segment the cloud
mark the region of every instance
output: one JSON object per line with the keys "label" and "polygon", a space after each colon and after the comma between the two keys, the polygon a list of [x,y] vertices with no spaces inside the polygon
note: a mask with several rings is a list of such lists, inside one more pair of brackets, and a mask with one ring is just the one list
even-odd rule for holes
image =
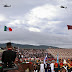
{"label": "cloud", "polygon": [[0,22],[4,21],[8,20],[7,19],[4,15],[0,14]]}
{"label": "cloud", "polygon": [[[67,24],[71,24],[72,26],[71,18],[72,20],[72,13],[71,15],[72,10],[71,8],[72,2],[69,0],[70,1],[64,0],[51,0],[53,1],[47,0],[38,0],[40,1],[35,0],[31,0],[31,2],[30,1],[22,2],[21,5],[19,5],[21,1],[15,1],[17,2],[16,6],[14,8],[13,5],[15,5],[14,3],[12,6],[13,7],[6,9],[8,8],[4,8],[0,11],[3,11],[3,14],[0,14],[1,18],[0,20],[1,24],[0,33],[0,42],[4,42],[11,41],[16,43],[25,44],[43,45],[49,45],[61,47],[69,47],[71,48],[72,47],[71,43],[72,43],[71,37],[72,39],[72,31],[67,29]],[[4,25],[10,26],[13,30],[12,32],[4,32],[2,26],[4,27]],[[63,9],[59,7],[62,5],[67,6],[67,9]],[[34,1],[34,5],[32,2],[32,1]]]}
{"label": "cloud", "polygon": [[[67,16],[65,15],[65,13],[66,15],[65,10],[60,9],[59,6],[59,5],[46,4],[44,5],[38,6],[32,9],[23,16],[21,16],[23,17],[19,16],[15,17],[17,16],[12,17],[10,16],[11,19],[13,19],[9,21],[8,26],[20,28],[22,28],[26,29],[30,31],[33,31],[36,32],[34,31],[39,32],[46,32],[44,31],[51,33],[57,33],[58,32],[57,28],[58,29],[61,24],[62,26],[63,20],[61,20]],[[59,32],[61,33],[61,29]],[[63,34],[63,31],[62,32]]]}
{"label": "cloud", "polygon": [[[24,29],[21,29],[21,28],[19,29],[19,28],[17,28],[11,32],[4,32],[4,31],[0,31],[1,35],[0,35],[0,44],[2,42],[3,43],[10,41],[15,43],[20,43],[20,44],[33,44],[33,45],[48,45],[48,46],[57,46],[57,47],[64,47],[65,46],[66,49],[68,47],[68,48],[71,48],[72,46],[71,43],[72,43],[71,36],[68,35],[61,35],[61,34],[48,34],[49,33],[33,32],[33,31],[29,31]],[[68,45],[68,46],[67,45]],[[70,46],[69,46],[70,45]],[[67,46],[67,47],[66,47]]]}
{"label": "cloud", "polygon": [[13,20],[9,22],[8,25],[9,26],[15,26],[19,24],[21,24],[21,20]]}
{"label": "cloud", "polygon": [[[56,19],[56,17],[60,17],[59,16],[62,18],[64,16],[60,16],[61,15],[59,14],[64,14],[66,12],[62,12],[60,8],[59,9],[59,5],[55,5],[57,6],[53,5],[45,4],[46,5],[39,6],[35,8],[34,7],[31,11],[30,9],[30,12],[26,14],[26,15],[28,21],[32,21],[33,19],[33,23],[34,22],[39,19],[41,19],[48,18],[46,19],[51,20]],[[35,21],[35,19],[36,19],[36,20]],[[30,25],[30,22],[29,23]]]}
{"label": "cloud", "polygon": [[40,29],[31,27],[30,26],[29,31],[37,32],[41,32]]}
{"label": "cloud", "polygon": [[[52,32],[52,34],[58,25],[63,23],[63,20],[62,19],[66,17],[65,14],[66,14],[63,9],[62,11],[59,7],[59,5],[58,5],[44,4],[46,5],[39,6],[35,8],[34,8],[27,13],[26,14],[24,18],[27,25],[30,25],[28,26],[38,28],[42,31],[40,32],[44,32],[47,28],[48,30],[48,32]],[[29,30],[29,29],[28,28],[28,30]]]}

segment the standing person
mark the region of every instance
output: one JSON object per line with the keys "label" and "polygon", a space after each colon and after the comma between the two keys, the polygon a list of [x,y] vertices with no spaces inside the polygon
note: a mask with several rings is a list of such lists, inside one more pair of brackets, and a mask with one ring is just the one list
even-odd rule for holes
{"label": "standing person", "polygon": [[47,72],[47,70],[48,66],[47,61],[44,65],[45,72]]}
{"label": "standing person", "polygon": [[50,61],[48,63],[48,72],[51,72]]}
{"label": "standing person", "polygon": [[16,56],[16,52],[12,51],[12,47],[11,42],[8,42],[7,45],[7,49],[9,50],[4,51],[2,55],[2,59],[3,67],[4,68],[8,67],[6,68],[12,68],[12,64],[15,60]]}
{"label": "standing person", "polygon": [[58,72],[58,63],[57,62],[54,64],[54,68],[55,72]]}
{"label": "standing person", "polygon": [[40,65],[40,72],[44,72],[44,67],[43,60]]}
{"label": "standing person", "polygon": [[71,72],[70,67],[71,69],[71,64],[70,66],[71,62],[69,58],[68,61],[68,72]]}
{"label": "standing person", "polygon": [[18,63],[20,63],[21,55],[21,53],[19,53],[18,56]]}
{"label": "standing person", "polygon": [[59,70],[62,69],[63,65],[63,59],[61,57],[59,65]]}
{"label": "standing person", "polygon": [[70,67],[70,71],[72,72],[72,58],[71,60]]}
{"label": "standing person", "polygon": [[50,63],[51,71],[52,72],[54,72],[54,62],[53,59],[51,65]]}
{"label": "standing person", "polygon": [[40,71],[40,63],[38,62],[37,68],[38,72]]}
{"label": "standing person", "polygon": [[37,66],[38,65],[34,64],[34,72],[37,72]]}
{"label": "standing person", "polygon": [[67,70],[65,71],[68,72],[67,68],[68,70],[68,68],[66,60],[64,59],[63,65],[64,64],[63,68]]}

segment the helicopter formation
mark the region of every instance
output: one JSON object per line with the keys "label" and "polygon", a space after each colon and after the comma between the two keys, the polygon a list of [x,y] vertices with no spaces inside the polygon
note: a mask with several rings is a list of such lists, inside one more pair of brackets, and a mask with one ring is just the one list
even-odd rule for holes
{"label": "helicopter formation", "polygon": [[[8,5],[6,4],[2,7],[11,7],[11,5]],[[62,6],[59,7],[61,8],[65,8],[66,9],[68,7]]]}

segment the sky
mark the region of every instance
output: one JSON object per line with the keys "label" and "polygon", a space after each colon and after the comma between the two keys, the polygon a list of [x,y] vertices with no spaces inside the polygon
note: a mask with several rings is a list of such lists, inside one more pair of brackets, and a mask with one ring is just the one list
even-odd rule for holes
{"label": "sky", "polygon": [[[37,45],[42,45],[53,46],[63,48],[72,48],[72,30],[68,30],[67,25],[72,25],[72,0],[0,0],[0,43],[5,43],[10,41],[14,43],[22,44]],[[4,31],[4,26],[10,27],[12,28],[12,32],[6,31]],[[9,5],[11,5],[11,7],[4,7],[2,6],[6,4]],[[61,5],[65,7],[68,7],[66,8],[60,8]]]}

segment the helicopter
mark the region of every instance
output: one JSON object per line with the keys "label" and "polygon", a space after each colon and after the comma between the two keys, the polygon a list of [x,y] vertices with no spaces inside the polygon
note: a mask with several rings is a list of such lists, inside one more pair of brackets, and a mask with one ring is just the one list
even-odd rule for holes
{"label": "helicopter", "polygon": [[66,9],[68,7],[60,6],[60,8],[65,8]]}
{"label": "helicopter", "polygon": [[9,5],[6,4],[2,7],[11,7],[11,5]]}

